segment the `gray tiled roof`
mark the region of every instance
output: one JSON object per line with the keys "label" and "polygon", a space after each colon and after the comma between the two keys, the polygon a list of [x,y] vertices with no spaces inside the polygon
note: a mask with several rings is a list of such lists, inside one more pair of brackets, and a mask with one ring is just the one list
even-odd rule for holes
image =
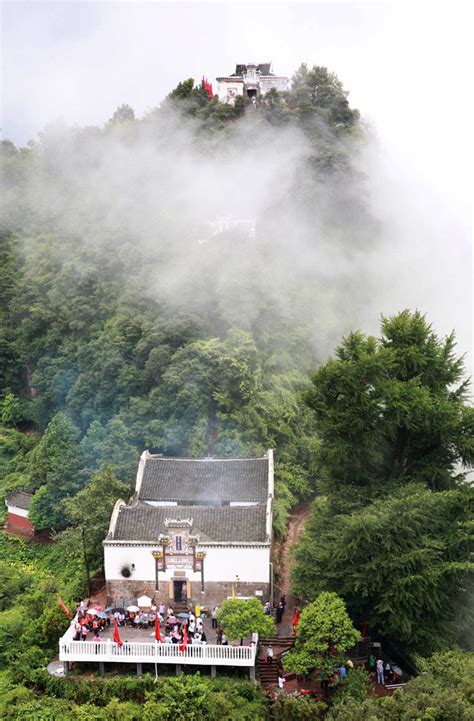
{"label": "gray tiled roof", "polygon": [[9,506],[13,506],[27,510],[29,509],[33,495],[33,494],[23,491],[15,491],[5,497],[5,501]]}
{"label": "gray tiled roof", "polygon": [[242,501],[264,502],[268,495],[268,458],[221,460],[202,460],[176,459],[151,456],[146,461],[139,497],[143,500],[157,500],[182,501],[205,504],[207,502]]}
{"label": "gray tiled roof", "polygon": [[[270,71],[271,63],[263,63],[257,65],[256,68],[262,75],[266,76],[271,75]],[[235,74],[236,76],[240,76],[247,71],[247,65],[243,64],[237,64]]]}
{"label": "gray tiled roof", "polygon": [[139,501],[132,506],[121,506],[113,535],[106,540],[112,540],[157,542],[160,534],[167,534],[168,530],[165,525],[165,519],[193,519],[193,524],[191,533],[199,536],[201,542],[217,541],[224,542],[263,542],[267,541],[266,532],[266,504],[260,504],[256,506],[238,507],[181,506],[169,507],[155,507]]}

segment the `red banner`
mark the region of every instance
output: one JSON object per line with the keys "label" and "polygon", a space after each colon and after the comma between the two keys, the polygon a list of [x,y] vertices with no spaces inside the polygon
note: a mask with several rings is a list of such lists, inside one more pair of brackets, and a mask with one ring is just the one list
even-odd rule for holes
{"label": "red banner", "polygon": [[183,632],[183,642],[180,646],[180,651],[184,652],[187,646],[188,642],[187,626],[185,624]]}
{"label": "red banner", "polygon": [[67,615],[70,619],[72,617],[72,613],[64,603],[60,595],[59,597],[59,604],[61,608]]}
{"label": "red banner", "polygon": [[119,632],[118,625],[116,620],[114,620],[114,626],[113,641],[117,643],[119,647],[122,647],[123,643],[121,640]]}

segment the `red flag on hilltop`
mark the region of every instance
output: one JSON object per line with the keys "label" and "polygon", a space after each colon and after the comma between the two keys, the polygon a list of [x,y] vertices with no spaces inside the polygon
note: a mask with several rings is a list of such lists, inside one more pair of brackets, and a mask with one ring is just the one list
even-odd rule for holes
{"label": "red flag on hilltop", "polygon": [[59,605],[61,608],[67,615],[70,619],[72,617],[72,613],[71,612],[64,603],[60,595],[59,596]]}
{"label": "red flag on hilltop", "polygon": [[213,97],[213,90],[212,85],[203,75],[202,82],[202,86],[204,90],[206,90],[207,93],[210,99],[214,98]]}
{"label": "red flag on hilltop", "polygon": [[296,633],[297,628],[300,616],[300,613],[298,609],[296,609],[294,615],[292,623],[293,628],[293,632]]}
{"label": "red flag on hilltop", "polygon": [[119,632],[117,620],[114,620],[114,626],[113,641],[117,643],[119,647],[123,647],[123,643],[121,640]]}
{"label": "red flag on hilltop", "polygon": [[184,652],[187,646],[188,642],[187,626],[185,625],[184,624],[183,637],[183,642],[180,646],[180,651]]}
{"label": "red flag on hilltop", "polygon": [[162,643],[162,639],[161,636],[159,618],[158,611],[156,612],[155,623],[155,638],[158,642]]}

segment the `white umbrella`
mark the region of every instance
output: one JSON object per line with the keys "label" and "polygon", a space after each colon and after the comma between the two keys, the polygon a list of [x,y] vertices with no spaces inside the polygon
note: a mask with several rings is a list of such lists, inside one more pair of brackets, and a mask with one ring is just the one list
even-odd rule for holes
{"label": "white umbrella", "polygon": [[144,607],[148,608],[151,606],[152,598],[145,595],[142,595],[144,596],[140,596],[137,600],[137,603],[139,607]]}
{"label": "white umbrella", "polygon": [[87,609],[86,614],[90,614],[88,615],[93,616],[97,615],[97,611],[94,609]]}
{"label": "white umbrella", "polygon": [[130,605],[132,606],[128,606],[127,609],[130,612],[138,612],[140,610],[138,606],[134,605]]}

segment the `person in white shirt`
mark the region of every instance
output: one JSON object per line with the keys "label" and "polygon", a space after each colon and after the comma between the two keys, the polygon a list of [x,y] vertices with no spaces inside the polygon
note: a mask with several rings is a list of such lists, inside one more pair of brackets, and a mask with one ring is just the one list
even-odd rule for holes
{"label": "person in white shirt", "polygon": [[283,693],[286,681],[286,678],[284,677],[282,672],[280,670],[278,678],[278,685],[280,693]]}

